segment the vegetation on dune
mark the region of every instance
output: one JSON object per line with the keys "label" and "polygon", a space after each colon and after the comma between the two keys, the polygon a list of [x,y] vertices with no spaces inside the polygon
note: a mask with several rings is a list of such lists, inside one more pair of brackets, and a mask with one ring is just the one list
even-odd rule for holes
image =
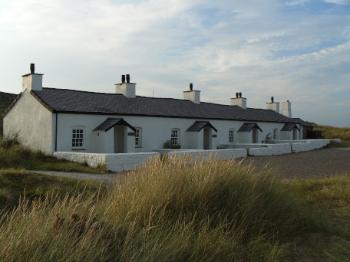
{"label": "vegetation on dune", "polygon": [[343,128],[328,126],[316,125],[314,128],[315,131],[321,131],[323,137],[328,139],[335,138],[339,138],[346,141],[350,141],[350,128]]}
{"label": "vegetation on dune", "polygon": [[88,167],[89,166],[63,160],[59,160],[53,157],[49,156],[37,151],[38,152],[33,151],[22,146],[18,143],[16,139],[9,139],[5,140],[0,137],[0,169],[5,169],[12,168],[34,170],[47,170],[60,171],[73,172],[98,173],[104,172],[106,168],[102,167],[98,168],[99,169]]}
{"label": "vegetation on dune", "polygon": [[[347,255],[350,225],[344,219],[350,210],[344,211],[350,200],[350,179],[343,177],[340,183],[335,179],[283,182],[279,181],[267,172],[259,172],[235,162],[213,161],[191,165],[186,159],[179,160],[170,159],[166,160],[154,160],[146,166],[132,173],[123,180],[109,188],[105,194],[93,198],[80,195],[57,200],[53,197],[39,200],[30,205],[23,202],[13,213],[3,215],[0,227],[0,255],[3,261],[45,261],[49,260],[80,261],[231,261],[265,261],[315,259],[334,259],[342,260]],[[340,203],[332,208],[332,199]],[[337,195],[340,187],[342,194]],[[329,216],[336,212],[337,216]],[[309,239],[319,240],[314,242]]]}
{"label": "vegetation on dune", "polygon": [[0,170],[0,209],[4,209],[13,208],[17,206],[20,200],[32,201],[39,198],[42,199],[49,195],[55,196],[57,199],[69,195],[78,195],[89,196],[95,194],[97,190],[104,191],[104,186],[90,181],[78,181],[73,179],[53,177],[31,173],[19,170],[10,169],[8,170]]}

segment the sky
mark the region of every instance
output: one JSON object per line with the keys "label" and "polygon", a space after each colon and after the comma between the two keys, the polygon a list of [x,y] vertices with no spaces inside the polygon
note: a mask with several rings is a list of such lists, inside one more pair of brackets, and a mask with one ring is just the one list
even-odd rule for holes
{"label": "sky", "polygon": [[29,72],[29,63],[36,63],[37,72],[44,73],[44,86],[50,87],[114,93],[114,84],[120,82],[120,75],[130,73],[132,81],[137,83],[137,95],[148,96],[182,98],[182,91],[188,89],[188,84],[193,81],[195,89],[201,90],[201,101],[228,104],[236,92],[242,92],[247,99],[249,107],[263,108],[272,95],[278,101],[291,100],[293,117],[300,117],[308,121],[339,126],[350,126],[350,0],[200,0],[74,0],[0,0],[0,92],[21,93],[21,75]]}

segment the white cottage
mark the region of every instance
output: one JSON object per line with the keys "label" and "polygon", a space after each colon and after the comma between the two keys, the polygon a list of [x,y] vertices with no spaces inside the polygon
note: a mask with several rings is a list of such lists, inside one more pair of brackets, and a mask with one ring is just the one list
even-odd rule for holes
{"label": "white cottage", "polygon": [[267,105],[267,109],[256,109],[247,107],[247,100],[238,92],[231,100],[231,105],[209,103],[200,101],[200,90],[194,90],[191,83],[189,89],[183,92],[185,99],[143,97],[136,95],[136,84],[130,81],[130,75],[122,76],[121,83],[115,85],[115,93],[102,93],[42,87],[42,74],[35,73],[35,66],[31,63],[31,73],[23,76],[23,91],[7,111],[4,117],[3,132],[5,137],[17,137],[21,143],[33,149],[42,151],[48,154],[58,151],[71,152],[70,151],[100,153],[148,152],[165,148],[202,149],[213,149],[224,145],[228,146],[241,143],[263,143],[269,140],[294,140],[302,138],[304,121],[300,119],[291,118],[291,105],[289,101],[281,103],[276,102],[272,99]]}

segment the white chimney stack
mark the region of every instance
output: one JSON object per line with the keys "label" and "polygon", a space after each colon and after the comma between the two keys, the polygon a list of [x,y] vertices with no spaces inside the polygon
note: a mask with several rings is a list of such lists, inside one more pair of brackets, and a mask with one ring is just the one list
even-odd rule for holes
{"label": "white chimney stack", "polygon": [[22,90],[35,90],[39,91],[43,89],[42,84],[43,74],[39,74],[35,73],[35,64],[33,63],[31,64],[30,65],[30,73],[22,76]]}
{"label": "white chimney stack", "polygon": [[244,109],[248,108],[247,107],[247,99],[244,97],[242,97],[242,93],[239,92],[239,94],[237,91],[236,96],[237,97],[231,98],[231,105],[234,106],[238,106]]}
{"label": "white chimney stack", "polygon": [[291,118],[292,116],[291,106],[291,102],[288,100],[284,102],[281,102],[280,105],[280,113],[283,115]]}
{"label": "white chimney stack", "polygon": [[189,90],[185,91],[183,91],[184,96],[184,100],[188,100],[194,102],[192,103],[199,104],[200,102],[200,92],[199,90],[195,90],[193,89],[193,85],[194,84],[190,83]]}
{"label": "white chimney stack", "polygon": [[274,97],[271,97],[271,101],[266,103],[266,108],[268,109],[276,112],[279,113],[280,109],[280,104],[279,102],[275,102],[274,99]]}
{"label": "white chimney stack", "polygon": [[116,85],[116,92],[117,94],[121,94],[129,98],[135,98],[136,96],[136,83],[131,83],[130,80],[130,75],[128,74],[126,75],[122,75],[121,79],[121,83],[117,84]]}

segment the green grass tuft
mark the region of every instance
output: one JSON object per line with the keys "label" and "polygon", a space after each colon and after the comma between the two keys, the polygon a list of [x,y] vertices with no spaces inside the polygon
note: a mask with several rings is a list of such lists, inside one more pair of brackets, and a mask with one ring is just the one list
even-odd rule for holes
{"label": "green grass tuft", "polygon": [[58,171],[73,172],[96,173],[101,173],[106,171],[105,167],[103,166],[96,168],[92,168],[88,166],[83,164],[75,163],[64,160],[59,160],[51,156],[48,156],[38,151],[33,151],[22,146],[18,143],[16,139],[2,139],[0,136],[0,169],[5,169],[12,168],[32,170],[47,170]]}

